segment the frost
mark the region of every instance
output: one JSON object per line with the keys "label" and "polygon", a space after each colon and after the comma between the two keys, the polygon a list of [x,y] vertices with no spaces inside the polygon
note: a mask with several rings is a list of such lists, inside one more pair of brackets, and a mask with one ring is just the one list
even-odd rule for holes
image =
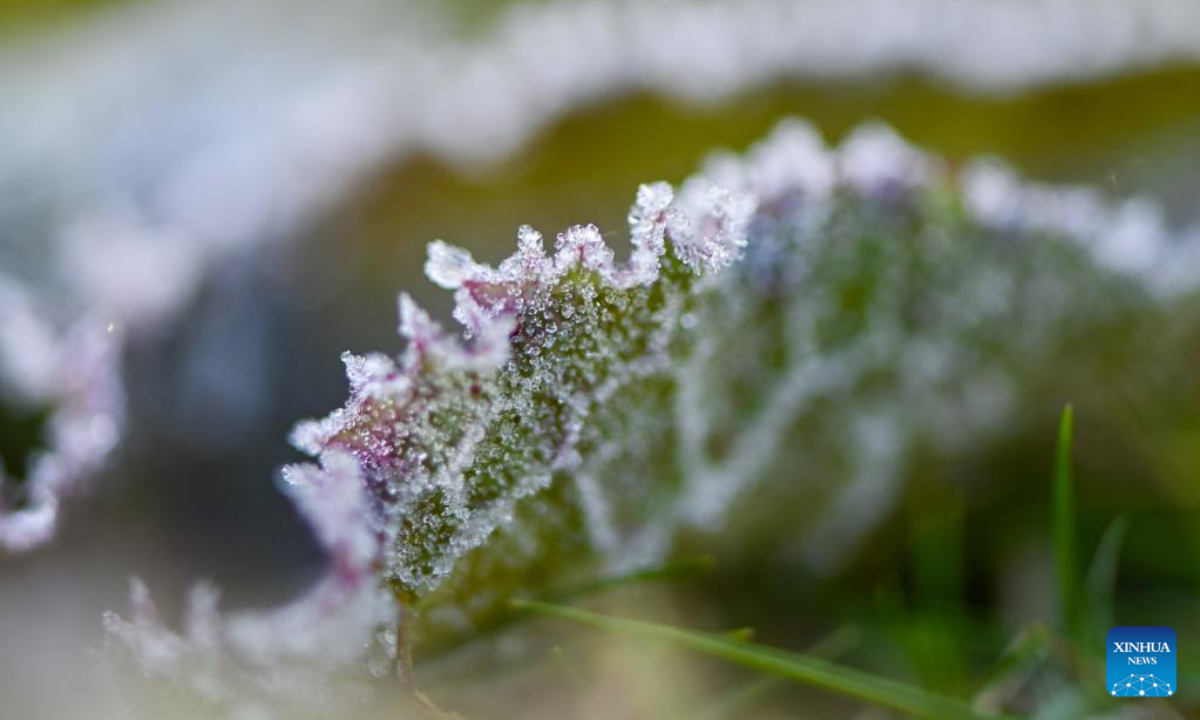
{"label": "frost", "polygon": [[973,212],[990,224],[1022,232],[1064,235],[1086,245],[1098,262],[1117,271],[1142,276],[1151,291],[1167,297],[1195,288],[1200,281],[1195,271],[1200,260],[1200,224],[1175,233],[1168,228],[1162,208],[1150,198],[1134,198],[1116,203],[1110,202],[1092,188],[1065,188],[1020,182],[1014,172],[995,159],[978,160],[964,169],[962,180],[964,200]]}
{"label": "frost", "polygon": [[290,716],[321,716],[366,699],[366,680],[390,668],[391,641],[385,629],[396,625],[396,599],[378,583],[375,565],[379,547],[366,498],[366,487],[353,456],[330,451],[319,464],[284,468],[283,488],[309,523],[331,560],[327,575],[289,605],[270,611],[242,611],[223,618],[218,611],[219,592],[210,583],[197,584],[187,598],[183,633],[177,633],[164,626],[143,582],[132,580],[130,619],[107,612],[104,621],[110,644],[109,662],[130,664],[149,682],[150,695],[159,690],[194,703],[200,708],[222,707],[232,715],[272,717],[285,710]]}
{"label": "frost", "polygon": [[62,333],[37,313],[27,291],[14,281],[0,277],[0,421],[14,425],[0,429],[4,444],[0,453],[0,548],[14,553],[48,543],[56,531],[62,501],[83,489],[86,480],[99,470],[117,442],[123,418],[123,399],[117,371],[117,332],[90,319],[79,321],[74,327]]}
{"label": "frost", "polygon": [[[457,608],[425,615],[427,623],[444,617],[459,632],[510,592],[535,591],[547,579],[639,566],[670,554],[676,535],[727,531],[765,483],[771,482],[770,506],[754,517],[807,533],[797,551],[817,570],[835,565],[869,524],[889,510],[908,461],[918,449],[946,454],[1006,427],[1041,373],[1086,373],[1093,362],[1077,340],[1115,326],[1132,311],[1152,312],[1166,297],[1159,276],[1187,277],[1172,292],[1195,289],[1198,234],[1170,232],[1146,200],[1113,203],[1090,190],[1027,185],[993,163],[956,173],[879,125],[867,126],[831,150],[807,124],[791,120],[741,158],[720,154],[676,192],[662,182],[641,187],[628,217],[633,251],[622,263],[593,225],[568,227],[547,250],[542,234],[522,226],[514,254],[493,268],[440,241],[429,246],[429,279],[455,293],[458,330],[446,330],[404,294],[399,297],[402,355],[344,356],[351,395],[342,409],[296,426],[291,442],[320,462],[288,467],[283,485],[331,557],[329,575],[293,605],[272,613],[217,619],[212,591],[198,590],[188,630],[179,636],[161,626],[138,586],[131,622],[109,618],[109,628],[146,674],[190,687],[216,704],[244,693],[267,698],[282,685],[265,686],[260,677],[355,677],[356,663],[390,643],[375,632],[393,624],[398,603]],[[818,468],[846,482],[822,488],[807,481],[804,468]],[[191,674],[181,669],[193,661],[220,672]]]}
{"label": "frost", "polygon": [[184,610],[184,631],[178,634],[165,626],[143,583],[135,579],[132,583],[130,620],[107,612],[104,622],[111,648],[107,655],[111,662],[129,662],[148,683],[136,688],[144,693],[131,703],[151,703],[156,692],[168,696],[173,713],[192,706],[225,708],[231,717],[276,717],[283,711],[292,716],[317,717],[361,703],[367,696],[368,673],[342,674],[349,662],[360,662],[378,642],[378,628],[394,620],[394,606],[390,597],[367,584],[352,592],[326,581],[286,608],[262,615],[243,613],[224,619],[218,613],[219,592],[207,582],[193,587]]}
{"label": "frost", "polygon": [[348,575],[358,575],[370,573],[378,540],[370,529],[370,510],[355,459],[347,454],[331,453],[322,459],[321,467],[306,465],[285,468],[283,474],[286,491],[303,516],[309,518],[320,543],[331,553],[337,572]]}
{"label": "frost", "polygon": [[872,124],[860,127],[845,141],[838,155],[838,170],[843,179],[862,192],[885,192],[890,188],[907,186],[914,187],[928,184],[936,173],[936,161],[906,143],[888,127]]}

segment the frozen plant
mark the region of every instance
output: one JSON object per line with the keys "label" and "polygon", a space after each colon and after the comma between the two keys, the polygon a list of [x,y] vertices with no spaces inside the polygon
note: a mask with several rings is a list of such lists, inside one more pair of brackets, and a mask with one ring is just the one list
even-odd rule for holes
{"label": "frozen plant", "polygon": [[[314,684],[295,680],[299,672],[346,678],[366,672],[372,652],[388,652],[394,643],[394,615],[401,606],[423,608],[427,628],[466,632],[512,593],[536,592],[547,582],[642,565],[667,556],[677,535],[727,533],[756,487],[769,488],[770,508],[754,514],[758,524],[805,529],[801,549],[816,568],[836,563],[866,525],[887,511],[906,463],[918,447],[949,453],[1012,424],[1039,381],[1066,368],[1085,376],[1093,362],[1079,339],[1126,327],[1194,289],[1197,273],[1165,272],[1180,263],[1195,268],[1197,233],[1171,233],[1142,200],[1113,203],[1076,189],[1026,188],[993,163],[957,175],[881,126],[864,126],[833,151],[804,123],[788,122],[743,157],[720,155],[676,191],[664,183],[641,186],[629,215],[632,249],[622,261],[592,225],[569,227],[550,245],[531,227],[518,230],[518,252],[494,268],[443,242],[431,243],[426,270],[434,284],[455,291],[458,331],[446,331],[406,295],[400,296],[401,357],[345,355],[351,398],[330,416],[298,424],[291,441],[319,462],[285,468],[283,484],[331,555],[329,574],[311,593],[279,613],[218,619],[211,590],[198,591],[184,636],[165,629],[138,585],[132,621],[109,617],[109,628],[143,673],[166,685],[183,685],[212,705],[306,707]],[[295,681],[305,689],[301,704],[289,692]],[[1153,352],[1140,342],[1121,352]]]}

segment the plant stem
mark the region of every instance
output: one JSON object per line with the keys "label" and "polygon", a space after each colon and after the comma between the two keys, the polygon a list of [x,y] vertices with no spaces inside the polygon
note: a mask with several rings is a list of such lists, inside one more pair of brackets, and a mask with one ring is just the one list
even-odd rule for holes
{"label": "plant stem", "polygon": [[396,632],[396,652],[395,663],[396,675],[402,686],[407,692],[415,695],[418,691],[414,673],[412,655],[411,609],[406,603],[400,603],[397,615]]}

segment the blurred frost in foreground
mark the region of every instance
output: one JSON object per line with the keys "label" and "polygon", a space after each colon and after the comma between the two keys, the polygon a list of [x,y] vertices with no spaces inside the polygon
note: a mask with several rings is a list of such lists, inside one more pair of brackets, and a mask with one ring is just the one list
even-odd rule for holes
{"label": "blurred frost in foreground", "polygon": [[90,475],[98,470],[118,440],[123,414],[123,399],[118,372],[118,341],[111,327],[107,329],[91,318],[85,318],[63,332],[37,313],[25,287],[11,279],[0,277],[0,490],[0,550],[23,551],[50,541],[58,525],[60,501],[77,491]]}
{"label": "blurred frost in foreground", "polygon": [[[1141,201],[1108,202],[1085,190],[1025,186],[992,162],[952,174],[939,159],[911,148],[883,126],[864,126],[833,151],[805,124],[790,121],[744,157],[718,156],[676,192],[663,183],[643,186],[629,215],[633,252],[621,263],[594,226],[570,227],[548,249],[537,231],[521,228],[517,252],[494,269],[443,243],[432,243],[426,272],[436,284],[455,291],[463,339],[442,329],[406,296],[400,296],[403,356],[346,356],[351,395],[344,409],[297,426],[292,441],[320,463],[288,467],[284,486],[331,555],[328,578],[281,612],[218,618],[211,589],[194,594],[184,637],[164,628],[138,585],[132,621],[108,618],[115,643],[158,688],[188,688],[202,704],[312,709],[313,678],[358,684],[381,653],[386,657],[413,619],[398,620],[398,604],[426,609],[425,622],[466,631],[513,593],[536,592],[549,582],[651,563],[668,554],[678,533],[724,533],[767,482],[776,522],[805,529],[813,565],[832,564],[889,505],[901,474],[917,448],[950,454],[1018,421],[1039,381],[1065,371],[1088,378],[1099,369],[1085,338],[1133,331],[1127,367],[1177,356],[1140,323],[1196,288],[1200,235],[1172,235]],[[844,485],[820,488],[804,480],[810,466],[848,479]]]}

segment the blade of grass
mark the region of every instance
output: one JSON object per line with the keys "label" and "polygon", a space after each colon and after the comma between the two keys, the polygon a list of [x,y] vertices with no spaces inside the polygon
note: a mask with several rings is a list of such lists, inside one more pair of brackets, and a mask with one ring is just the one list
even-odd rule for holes
{"label": "blade of grass", "polygon": [[1052,630],[1041,624],[1036,624],[1023,630],[1005,649],[1001,655],[983,675],[978,689],[973,697],[976,704],[983,707],[998,707],[1008,702],[1037,670],[1041,660],[1051,653]]}
{"label": "blade of grass", "polygon": [[705,709],[693,716],[693,720],[724,720],[731,717],[736,717],[749,706],[785,682],[779,675],[761,675],[746,683],[724,697],[709,705]]}
{"label": "blade of grass", "polygon": [[1065,632],[1073,637],[1079,629],[1078,618],[1080,581],[1078,577],[1076,547],[1076,526],[1074,484],[1072,469],[1073,421],[1074,414],[1072,405],[1067,404],[1062,412],[1059,428],[1057,449],[1054,469],[1052,521],[1057,596],[1059,607],[1059,619]]}
{"label": "blade of grass", "polygon": [[[739,687],[715,702],[712,702],[693,716],[694,720],[723,720],[730,717],[739,717],[747,707],[786,682],[780,675],[761,675]],[[858,643],[862,634],[861,628],[855,625],[846,625],[810,646],[807,652],[810,655],[823,658],[832,658],[842,654]]]}
{"label": "blade of grass", "polygon": [[958,720],[987,717],[1000,718],[1005,716],[980,714],[967,704],[928,693],[916,687],[851,668],[840,666],[818,658],[748,643],[732,642],[722,637],[659,624],[612,617],[580,609],[531,600],[512,600],[513,608],[573,621],[604,630],[648,639],[671,642],[692,650],[860,700],[931,720]]}
{"label": "blade of grass", "polygon": [[1121,549],[1129,526],[1129,514],[1123,514],[1110,523],[1102,535],[1086,575],[1085,585],[1088,599],[1089,626],[1095,635],[1102,636],[1114,623],[1114,599],[1116,578]]}

